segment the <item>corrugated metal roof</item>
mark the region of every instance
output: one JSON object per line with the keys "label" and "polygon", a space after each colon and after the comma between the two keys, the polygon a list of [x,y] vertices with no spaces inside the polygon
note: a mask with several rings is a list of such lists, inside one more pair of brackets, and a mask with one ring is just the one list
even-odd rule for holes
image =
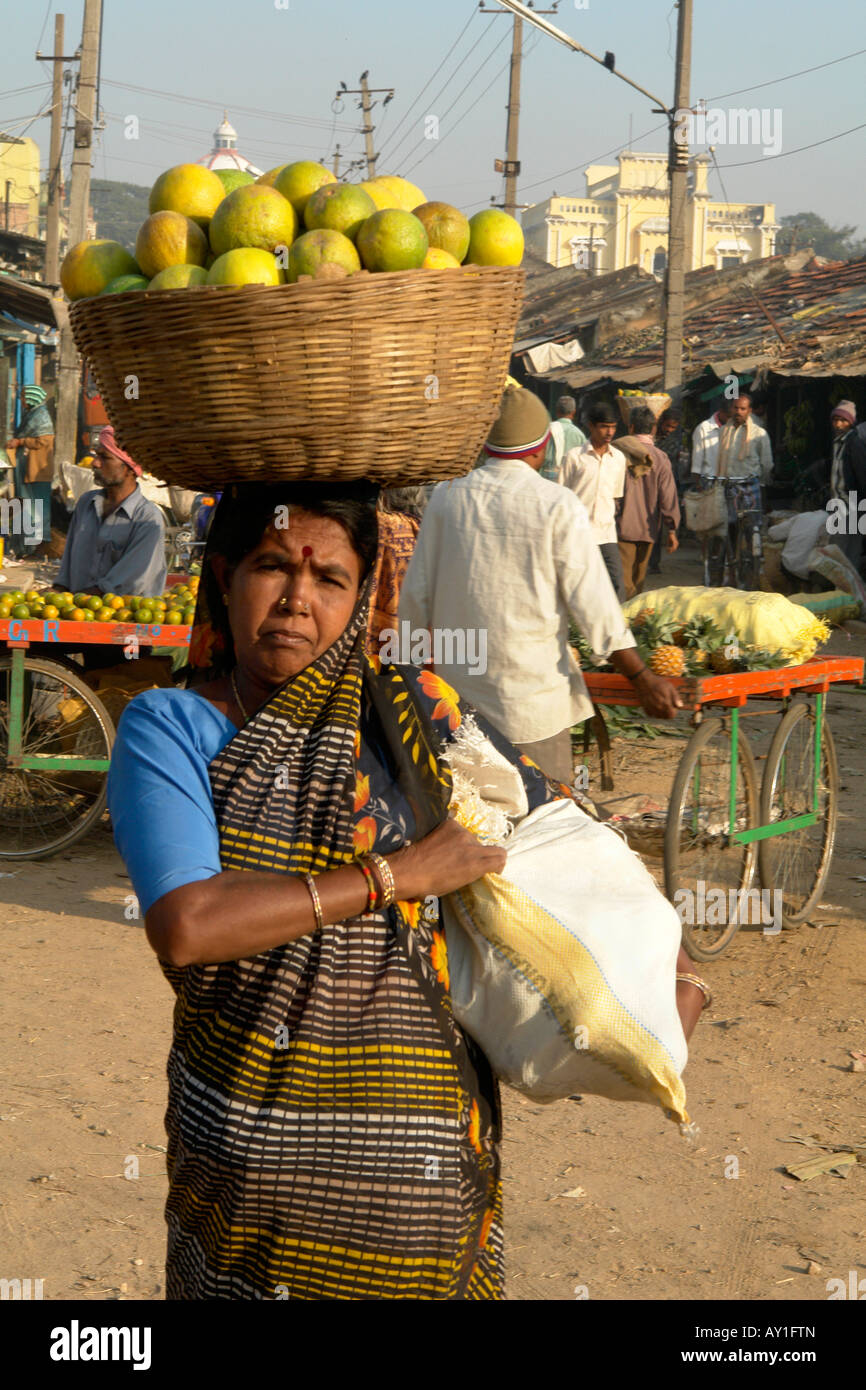
{"label": "corrugated metal roof", "polygon": [[[862,374],[866,319],[866,260],[831,263],[814,258],[782,275],[776,272],[787,264],[780,258],[747,264],[739,272],[726,295],[688,308],[684,325],[684,374],[696,375],[708,365],[722,378],[728,371],[745,372],[763,366],[778,373],[806,377]],[[577,371],[556,378],[576,388],[604,379],[655,384],[662,376],[663,329],[659,312],[651,325],[622,335],[593,350]],[[701,271],[686,279],[695,291],[699,279],[711,289],[713,282]],[[754,275],[758,299],[748,285]]]}

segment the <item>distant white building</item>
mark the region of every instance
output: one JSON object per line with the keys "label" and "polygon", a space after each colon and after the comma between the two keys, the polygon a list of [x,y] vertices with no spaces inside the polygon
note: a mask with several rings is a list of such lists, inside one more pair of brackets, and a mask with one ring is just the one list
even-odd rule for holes
{"label": "distant white building", "polygon": [[237,150],[237,132],[228,120],[227,114],[224,110],[224,118],[214,133],[214,146],[210,153],[195,162],[213,170],[236,169],[248,172],[254,177],[261,175],[264,171],[256,167]]}

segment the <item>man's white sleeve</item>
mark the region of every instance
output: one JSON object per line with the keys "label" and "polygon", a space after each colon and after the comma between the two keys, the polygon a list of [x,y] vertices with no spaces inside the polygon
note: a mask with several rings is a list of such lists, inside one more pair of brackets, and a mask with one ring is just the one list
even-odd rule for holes
{"label": "man's white sleeve", "polygon": [[692,449],[691,472],[698,475],[704,476],[705,447],[704,434],[701,425],[698,425],[693,432],[692,437]]}
{"label": "man's white sleeve", "polygon": [[438,520],[434,512],[434,501],[431,497],[423,517],[412,556],[400,589],[398,612],[398,622],[409,621],[411,629],[427,630],[431,625],[431,602],[429,578],[428,556],[435,561],[438,530]]}
{"label": "man's white sleeve", "polygon": [[597,543],[594,538],[586,508],[574,494],[566,492],[555,511],[553,545],[560,593],[572,620],[579,629],[597,656],[605,657],[614,651],[636,646],[635,640],[627,624]]}

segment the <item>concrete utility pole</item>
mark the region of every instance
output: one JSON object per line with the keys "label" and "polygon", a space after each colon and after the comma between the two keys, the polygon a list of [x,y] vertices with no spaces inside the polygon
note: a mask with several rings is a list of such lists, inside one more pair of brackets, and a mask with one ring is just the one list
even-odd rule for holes
{"label": "concrete utility pole", "polygon": [[335,178],[339,179],[339,169],[341,158],[341,148],[339,144],[335,148],[333,159],[333,171]]}
{"label": "concrete utility pole", "polygon": [[692,0],[678,0],[678,32],[675,103],[671,109],[658,97],[617,69],[613,51],[599,57],[545,20],[537,17],[541,13],[516,0],[497,0],[503,8],[521,17],[574,51],[588,57],[655,103],[654,109],[667,117],[670,134],[669,158],[670,206],[667,266],[665,288],[665,324],[664,383],[666,390],[679,386],[682,379],[682,344],[685,261],[685,225],[688,147],[674,138],[680,127],[676,111],[687,111],[690,79]]}
{"label": "concrete utility pole", "polygon": [[[506,135],[506,160],[497,159],[494,163],[495,172],[504,173],[505,179],[504,210],[512,216],[517,216],[517,182],[521,167],[518,156],[519,144],[520,88],[521,83],[523,22],[521,16],[514,14],[513,25]],[[484,9],[483,0],[478,9],[483,14],[501,15],[504,11]],[[557,14],[557,4],[551,10],[532,10],[536,14]]]}
{"label": "concrete utility pole", "polygon": [[[669,135],[669,234],[665,289],[663,386],[668,391],[682,384],[682,348],[685,300],[687,187],[689,150],[684,138],[685,132],[672,120]],[[678,15],[674,112],[689,110],[692,22],[692,0],[678,0]]]}
{"label": "concrete utility pole", "polygon": [[[75,107],[74,146],[70,184],[68,227],[70,247],[86,238],[90,185],[93,127],[98,64],[102,0],[85,0],[78,88]],[[58,304],[60,328],[57,413],[55,443],[55,467],[64,462],[75,462],[80,373],[79,360],[65,306]]]}
{"label": "concrete utility pole", "polygon": [[506,162],[504,210],[512,216],[516,214],[517,196],[517,180],[520,167],[518,156],[518,152],[523,23],[519,17],[515,16],[513,22],[513,29],[506,139]]}
{"label": "concrete utility pole", "polygon": [[53,63],[52,99],[49,168],[47,188],[46,231],[46,244],[44,278],[47,284],[55,286],[59,285],[59,269],[60,215],[62,171],[60,165],[63,115],[62,110],[63,64],[74,59],[63,54],[64,36],[64,15],[57,14],[55,20],[54,53],[47,58],[37,51],[36,58],[41,61],[47,60]]}
{"label": "concrete utility pole", "polygon": [[365,138],[365,145],[367,172],[367,179],[375,177],[377,158],[373,138],[375,127],[371,124],[372,107],[370,103],[370,95],[386,94],[386,103],[393,98],[396,89],[370,89],[367,82],[368,72],[365,72],[360,79],[360,89],[350,89],[343,87],[336,93],[335,101],[339,101],[343,96],[360,95],[364,121],[361,131]]}

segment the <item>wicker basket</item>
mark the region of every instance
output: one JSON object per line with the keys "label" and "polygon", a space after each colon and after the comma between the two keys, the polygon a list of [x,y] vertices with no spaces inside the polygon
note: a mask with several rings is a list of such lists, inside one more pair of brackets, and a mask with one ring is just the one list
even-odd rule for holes
{"label": "wicker basket", "polygon": [[671,396],[666,393],[654,393],[641,395],[618,395],[617,399],[625,427],[628,429],[632,409],[640,407],[649,408],[657,422],[661,415],[671,404]]}
{"label": "wicker basket", "polygon": [[356,275],[342,280],[280,286],[212,287],[106,296],[76,302],[69,311],[76,342],[91,369],[120,442],[138,462],[160,479],[186,488],[217,489],[233,481],[327,480],[367,478],[392,485],[461,476],[472,467],[496,415],[507,372],[522,295],[524,272],[518,268],[475,268]]}

